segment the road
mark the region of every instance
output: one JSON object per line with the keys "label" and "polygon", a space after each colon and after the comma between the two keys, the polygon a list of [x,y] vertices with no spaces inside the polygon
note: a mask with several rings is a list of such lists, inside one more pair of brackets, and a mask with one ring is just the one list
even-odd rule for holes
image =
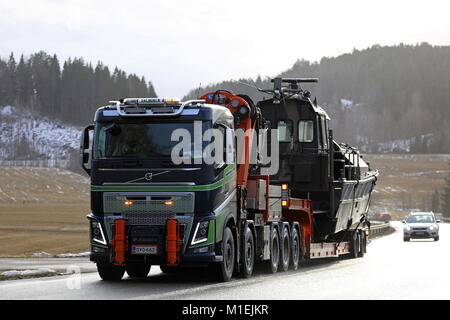
{"label": "road", "polygon": [[0,299],[43,299],[47,300],[60,299],[112,299],[153,300],[157,299],[174,300],[193,299],[212,300],[259,299],[257,300],[318,299],[332,300],[339,299],[367,299],[371,300],[400,299],[450,299],[450,275],[449,271],[450,259],[450,224],[441,224],[441,236],[438,242],[430,240],[416,240],[409,242],[403,242],[401,230],[402,224],[394,221],[393,226],[397,229],[396,233],[373,240],[369,245],[367,254],[363,258],[351,259],[326,259],[304,263],[299,270],[269,275],[260,270],[250,279],[235,279],[227,283],[215,283],[208,279],[204,272],[188,272],[178,275],[170,275],[162,274],[158,267],[153,267],[148,278],[144,280],[136,280],[126,277],[119,283],[108,283],[101,280],[96,272],[89,272],[84,264],[81,269],[85,272],[70,275],[31,279],[0,281]]}

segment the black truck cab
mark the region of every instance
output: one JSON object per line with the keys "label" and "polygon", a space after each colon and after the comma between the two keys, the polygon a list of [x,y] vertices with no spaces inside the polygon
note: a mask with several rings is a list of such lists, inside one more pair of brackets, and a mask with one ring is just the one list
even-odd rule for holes
{"label": "black truck cab", "polygon": [[[149,264],[164,264],[166,220],[171,218],[179,220],[182,241],[181,248],[184,263],[190,260],[210,262],[215,261],[220,252],[216,252],[216,243],[221,240],[222,230],[216,226],[216,220],[221,223],[232,215],[236,215],[235,205],[236,167],[233,155],[234,150],[224,140],[222,162],[211,162],[205,150],[212,140],[207,134],[209,129],[233,130],[233,117],[228,109],[196,100],[183,103],[177,101],[154,98],[136,99],[132,98],[114,102],[110,105],[98,109],[95,115],[94,125],[87,127],[83,133],[80,153],[82,165],[91,178],[91,214],[87,216],[91,222],[91,260],[101,264],[108,264],[112,262],[111,242],[113,238],[113,222],[118,218],[126,220],[126,234],[128,238],[127,259],[128,263],[145,261]],[[146,245],[155,247],[155,254],[136,255],[135,248]],[[91,145],[89,141],[89,131],[93,131]]]}

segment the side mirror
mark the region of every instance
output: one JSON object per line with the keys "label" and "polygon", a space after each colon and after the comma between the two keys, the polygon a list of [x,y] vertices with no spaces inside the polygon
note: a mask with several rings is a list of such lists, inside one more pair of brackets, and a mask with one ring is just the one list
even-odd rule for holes
{"label": "side mirror", "polygon": [[80,139],[80,163],[81,167],[85,170],[88,175],[90,175],[90,169],[85,166],[85,164],[87,164],[89,160],[89,147],[90,149],[89,140],[89,132],[94,130],[94,126],[92,125],[88,125],[82,132]]}
{"label": "side mirror", "polygon": [[88,163],[89,157],[89,153],[83,153],[83,157],[82,162],[84,164]]}
{"label": "side mirror", "polygon": [[439,219],[437,219],[436,222],[439,223],[442,221]]}
{"label": "side mirror", "polygon": [[402,223],[406,223],[406,221],[404,220],[402,220]]}

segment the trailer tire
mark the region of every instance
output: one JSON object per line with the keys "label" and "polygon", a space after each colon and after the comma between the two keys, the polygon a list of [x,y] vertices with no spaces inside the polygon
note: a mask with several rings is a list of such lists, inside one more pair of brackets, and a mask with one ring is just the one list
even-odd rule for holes
{"label": "trailer tire", "polygon": [[253,234],[250,228],[247,228],[244,235],[243,241],[241,261],[242,261],[242,277],[247,278],[251,277],[253,272],[254,265],[255,249],[255,244]]}
{"label": "trailer tire", "polygon": [[268,263],[268,268],[270,273],[275,273],[278,271],[278,267],[280,258],[280,251],[279,238],[277,229],[274,226],[271,231],[270,240],[270,259]]}
{"label": "trailer tire", "polygon": [[282,269],[284,272],[288,271],[290,259],[290,251],[291,247],[289,233],[287,226],[283,230],[283,231],[281,239],[280,252],[280,262]]}
{"label": "trailer tire", "polygon": [[112,265],[113,264],[97,264],[97,269],[100,276],[104,281],[120,281],[122,278],[125,272],[125,268]]}
{"label": "trailer tire", "polygon": [[126,271],[129,277],[134,278],[141,278],[139,279],[145,278],[147,277],[149,272],[150,272],[151,266],[152,265],[138,264],[133,264],[131,265],[127,265],[126,267]]}
{"label": "trailer tire", "polygon": [[299,234],[297,228],[294,228],[293,231],[291,239],[292,239],[291,244],[291,262],[292,268],[293,270],[297,270],[299,265],[301,249],[301,246]]}

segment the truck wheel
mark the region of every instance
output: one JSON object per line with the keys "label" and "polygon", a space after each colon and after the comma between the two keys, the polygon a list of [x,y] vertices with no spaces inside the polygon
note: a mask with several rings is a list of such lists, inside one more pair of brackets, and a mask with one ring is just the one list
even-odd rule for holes
{"label": "truck wheel", "polygon": [[177,266],[174,266],[160,265],[160,268],[163,273],[167,273],[172,274],[170,273],[175,273],[181,269]]}
{"label": "truck wheel", "polygon": [[234,268],[235,260],[235,244],[233,235],[231,230],[227,227],[224,232],[223,237],[223,242],[222,240],[223,245],[222,252],[223,260],[219,265],[218,276],[219,280],[225,282],[229,281],[232,277]]}
{"label": "truck wheel", "polygon": [[244,278],[248,278],[252,276],[254,265],[254,255],[255,257],[254,251],[255,253],[254,239],[252,231],[248,228],[247,229],[244,236],[244,241],[242,249],[242,275]]}
{"label": "truck wheel", "polygon": [[291,245],[290,244],[289,233],[287,228],[284,228],[283,233],[281,240],[281,246],[280,250],[281,256],[281,263],[282,271],[286,272],[287,271],[289,267],[290,249]]}
{"label": "truck wheel", "polygon": [[126,270],[127,273],[129,277],[134,278],[146,278],[150,270],[151,266],[152,265],[138,264],[133,264],[131,265],[127,265]]}
{"label": "truck wheel", "polygon": [[97,269],[100,276],[104,281],[117,281],[121,280],[124,274],[125,270],[125,268],[112,265],[112,264],[105,265],[101,265],[97,264]]}
{"label": "truck wheel", "polygon": [[272,228],[272,230],[270,240],[270,247],[271,253],[270,251],[269,271],[272,273],[276,273],[278,269],[280,253],[280,249],[279,242],[278,232],[276,228]]}
{"label": "truck wheel", "polygon": [[293,270],[297,270],[299,265],[301,247],[300,242],[300,238],[298,232],[296,228],[294,228],[293,231],[291,245],[291,260],[292,268]]}

